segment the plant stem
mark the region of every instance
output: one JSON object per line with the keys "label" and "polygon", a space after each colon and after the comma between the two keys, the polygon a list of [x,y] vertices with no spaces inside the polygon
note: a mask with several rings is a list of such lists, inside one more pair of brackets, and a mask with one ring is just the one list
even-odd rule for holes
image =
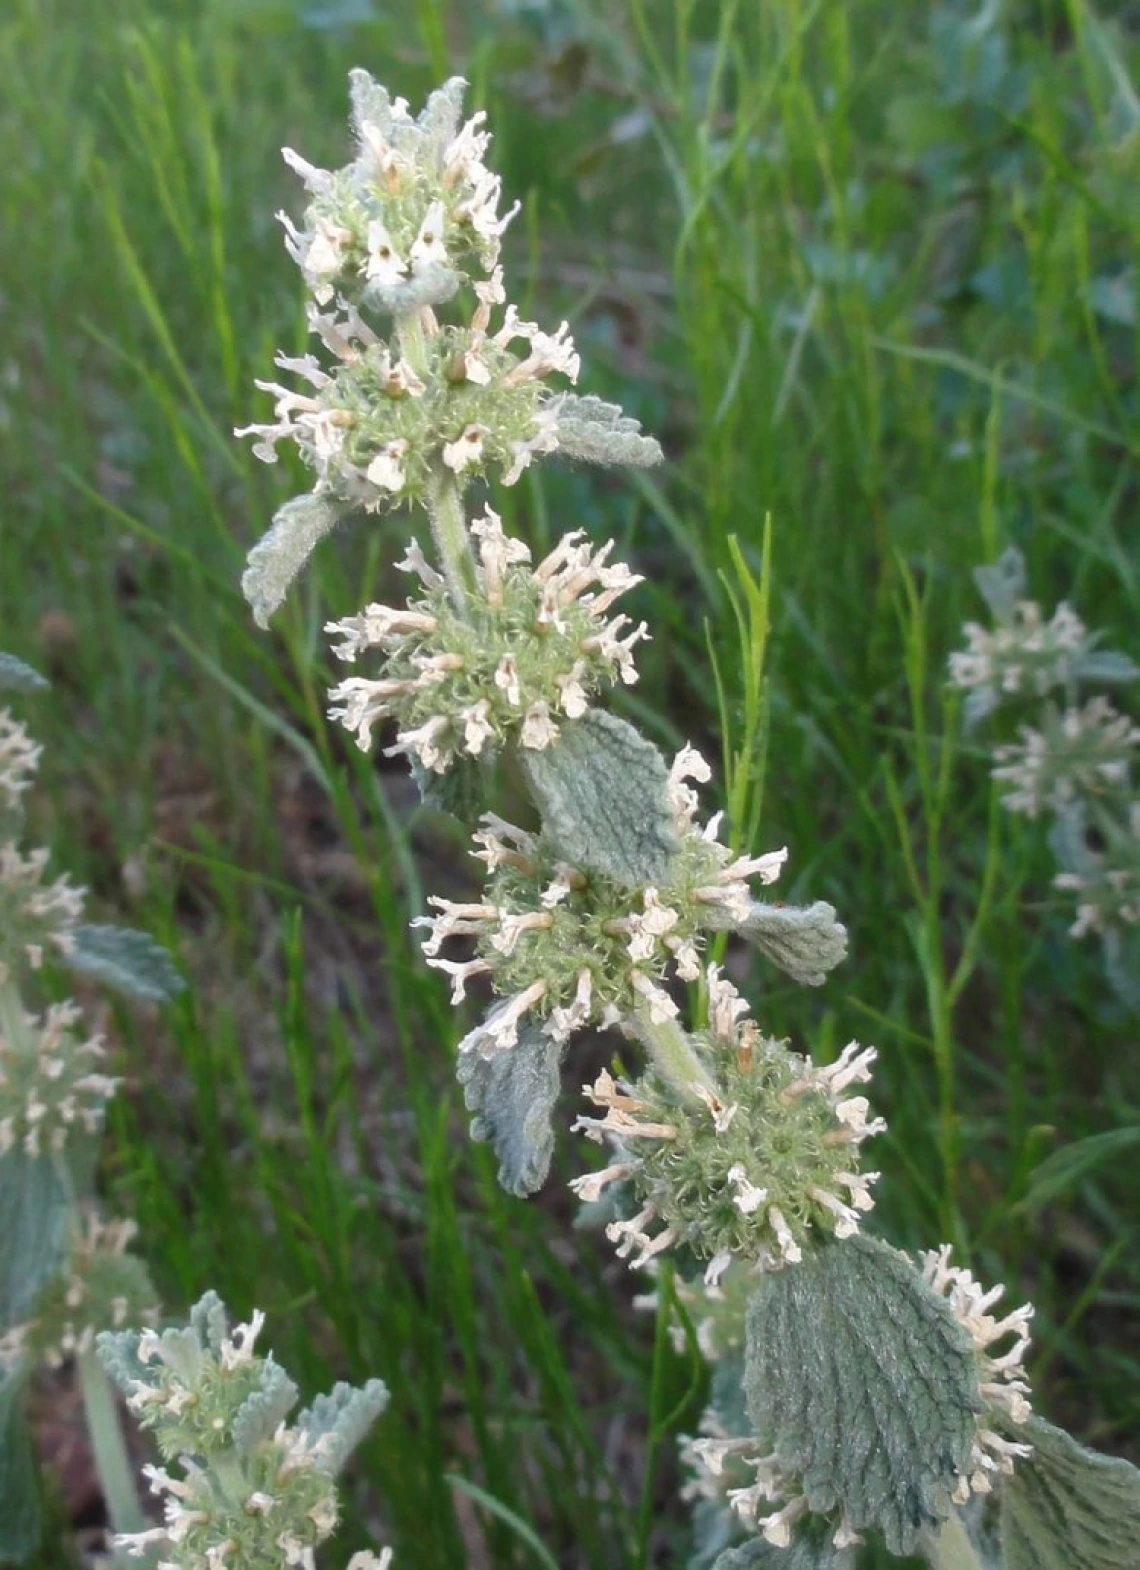
{"label": "plant stem", "polygon": [[682,1100],[692,1102],[701,1099],[697,1094],[697,1086],[716,1096],[717,1087],[714,1077],[698,1056],[686,1034],[673,1018],[661,1023],[652,1021],[647,1005],[639,1004],[634,1012],[632,1021],[639,1037],[657,1069]]}
{"label": "plant stem", "polygon": [[10,980],[0,985],[0,1036],[19,1051],[27,1045],[27,1031],[23,1005],[18,988],[14,982]]}
{"label": "plant stem", "polygon": [[933,1570],[983,1570],[982,1564],[959,1515],[955,1512],[944,1524],[936,1536],[930,1536],[924,1541],[923,1552]]}
{"label": "plant stem", "polygon": [[455,609],[462,614],[467,604],[468,592],[473,582],[473,563],[461,493],[454,476],[441,470],[430,481],[426,500],[434,539],[440,554],[442,568]]}
{"label": "plant stem", "polygon": [[[150,1525],[139,1502],[134,1469],[127,1450],[118,1408],[111,1385],[93,1349],[78,1354],[77,1364],[88,1432],[111,1527],[116,1534],[140,1533]],[[130,1563],[139,1563],[136,1556]]]}

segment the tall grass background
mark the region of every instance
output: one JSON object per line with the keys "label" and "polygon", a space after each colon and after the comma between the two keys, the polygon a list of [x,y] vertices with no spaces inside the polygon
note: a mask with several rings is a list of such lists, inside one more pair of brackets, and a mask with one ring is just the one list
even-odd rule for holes
{"label": "tall grass background", "polygon": [[[229,433],[266,407],[251,380],[305,339],[299,285],[272,214],[300,197],[276,153],[284,142],[329,167],[346,157],[346,70],[359,63],[413,103],[455,71],[489,112],[506,192],[525,201],[506,248],[515,297],[542,320],[570,316],[592,390],[619,398],[665,441],[671,463],[646,479],[545,467],[499,498],[510,526],[541,547],[571,525],[616,538],[647,579],[638,609],[655,631],[629,704],[666,747],[691,737],[722,762],[736,836],[792,852],[783,898],[829,898],[850,926],[851,957],[819,992],[800,992],[734,954],[765,1028],[827,1055],[854,1034],[881,1047],[875,1102],[888,1118],[875,1223],[904,1247],[954,1240],[979,1273],[1036,1302],[1036,1403],[1092,1443],[1136,1457],[1140,1362],[1136,1026],[1107,993],[1096,948],[1068,940],[1042,832],[999,811],[980,739],[964,734],[944,663],[979,604],[969,571],[1015,542],[1044,603],[1063,597],[1134,656],[1138,637],[1136,286],[1140,112],[1136,5],[1030,0],[967,6],[836,0],[394,0],[9,0],[0,23],[0,644],[50,672],[55,688],[30,716],[48,748],[33,820],[105,917],[148,928],[171,946],[191,986],[165,1014],[110,1021],[126,1081],[107,1148],[106,1189],[142,1226],[142,1247],[172,1312],[213,1285],[237,1312],[266,1308],[272,1345],[307,1390],[379,1373],[394,1401],[355,1467],[334,1565],[366,1541],[391,1541],[407,1569],[681,1566],[687,1519],[672,1443],[700,1414],[702,1373],[630,1299],[637,1284],[598,1236],[576,1230],[563,1181],[584,1162],[581,1144],[564,1137],[549,1192],[527,1204],[501,1194],[487,1153],[469,1144],[450,1060],[461,1025],[407,930],[424,894],[471,879],[456,827],[418,807],[401,767],[358,756],[324,720],[325,620],[389,595],[404,522],[369,523],[328,544],[269,636],[256,633],[236,587],[244,553],[303,474],[259,467]],[[586,1043],[570,1063],[563,1126],[578,1086],[605,1049]],[[67,1498],[59,1495],[53,1563],[70,1563]]]}

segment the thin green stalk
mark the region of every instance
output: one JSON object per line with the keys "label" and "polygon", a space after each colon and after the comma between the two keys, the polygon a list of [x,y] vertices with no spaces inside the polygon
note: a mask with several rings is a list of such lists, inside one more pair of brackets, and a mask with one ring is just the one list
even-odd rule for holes
{"label": "thin green stalk", "polygon": [[427,495],[427,505],[434,539],[440,554],[442,566],[452,600],[460,614],[464,611],[473,577],[473,562],[469,543],[465,511],[459,486],[453,476],[444,471],[433,476]]}
{"label": "thin green stalk", "polygon": [[928,1538],[924,1544],[924,1552],[932,1570],[983,1570],[983,1566],[959,1516],[954,1513],[944,1524],[936,1536]]}
{"label": "thin green stalk", "polygon": [[[77,1363],[88,1432],[110,1524],[115,1534],[132,1534],[144,1531],[150,1524],[144,1514],[138,1498],[134,1468],[127,1450],[118,1407],[111,1385],[94,1351],[89,1349],[78,1356]],[[125,1556],[117,1555],[117,1561],[126,1564]],[[137,1563],[137,1556],[132,1556],[131,1563]]]}
{"label": "thin green stalk", "polygon": [[712,1095],[717,1094],[717,1083],[695,1051],[688,1037],[674,1019],[658,1023],[652,1020],[647,1006],[640,1004],[635,1009],[632,1020],[639,1039],[645,1047],[657,1069],[682,1100],[691,1101],[699,1099],[696,1093],[699,1086]]}

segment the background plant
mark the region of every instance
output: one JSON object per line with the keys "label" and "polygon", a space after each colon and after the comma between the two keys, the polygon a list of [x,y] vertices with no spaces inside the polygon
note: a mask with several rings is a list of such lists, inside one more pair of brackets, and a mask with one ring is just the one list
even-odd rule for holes
{"label": "background plant", "polygon": [[[1048,1409],[1110,1449],[1132,1444],[1133,1168],[1111,1158],[1135,1138],[1133,1028],[1105,992],[1097,950],[1071,944],[1038,903],[1053,866],[1039,831],[1011,832],[941,690],[944,661],[977,608],[968,570],[1012,539],[1026,548],[1042,604],[1067,597],[1124,649],[1136,614],[1135,555],[1124,526],[1136,462],[1130,430],[1135,228],[1129,200],[1134,52],[1126,15],[1060,3],[973,10],[826,5],[747,8],[387,8],[373,17],[273,6],[120,5],[12,7],[4,20],[3,206],[8,498],[4,527],[4,638],[56,677],[37,830],[105,909],[177,943],[195,995],[135,1049],[169,1094],[118,1098],[104,1167],[116,1203],[157,1239],[149,1263],[167,1299],[190,1301],[208,1279],[229,1299],[272,1309],[281,1356],[308,1389],[383,1372],[394,1398],[359,1470],[390,1478],[391,1535],[450,1565],[490,1544],[496,1563],[531,1563],[534,1552],[488,1500],[537,1525],[559,1562],[615,1563],[674,1550],[686,1527],[667,1434],[696,1425],[695,1368],[617,1309],[608,1244],[583,1237],[567,1257],[564,1228],[496,1194],[491,1169],[458,1138],[464,1109],[413,1043],[455,1027],[404,926],[423,903],[407,845],[449,845],[438,819],[410,816],[398,766],[340,781],[323,715],[314,604],[350,615],[389,551],[359,534],[327,547],[274,644],[253,636],[233,584],[260,519],[295,488],[234,454],[229,427],[249,418],[248,384],[278,344],[302,349],[293,278],[270,214],[292,185],[265,150],[284,140],[336,162],[345,70],[369,63],[412,100],[457,69],[494,117],[504,183],[527,200],[507,247],[515,272],[530,254],[529,215],[542,214],[544,318],[570,317],[593,383],[666,437],[670,477],[633,491],[552,467],[522,481],[504,523],[543,551],[550,516],[580,515],[648,575],[630,609],[659,629],[628,699],[671,706],[699,742],[720,725],[701,623],[709,615],[731,739],[725,780],[736,823],[756,809],[766,698],[729,535],[758,570],[762,508],[773,513],[771,765],[763,776],[771,843],[791,845],[801,886],[843,910],[858,965],[807,1001],[770,980],[764,1017],[791,1035],[842,1001],[878,1046],[880,1216],[911,1247],[937,1234],[969,1242],[980,1275],[1016,1277],[1037,1306],[1035,1380]],[[622,1419],[653,1388],[659,1429],[647,1451]],[[725,609],[727,572],[746,637]]]}

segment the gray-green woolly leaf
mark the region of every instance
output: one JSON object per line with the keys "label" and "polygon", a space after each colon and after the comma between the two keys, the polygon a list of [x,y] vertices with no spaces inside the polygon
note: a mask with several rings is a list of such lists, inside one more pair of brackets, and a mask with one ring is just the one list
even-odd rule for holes
{"label": "gray-green woolly leaf", "polygon": [[1106,974],[1111,985],[1127,1008],[1140,1013],[1140,928],[1131,926],[1127,928],[1111,928],[1104,934],[1103,941]]}
{"label": "gray-green woolly leaf", "polygon": [[283,1368],[267,1355],[260,1371],[260,1386],[240,1406],[233,1417],[232,1434],[235,1449],[242,1454],[251,1454],[264,1441],[270,1438],[295,1405],[299,1394],[297,1388]]}
{"label": "gray-green woolly leaf", "polygon": [[517,1045],[486,1060],[476,1052],[462,1053],[457,1064],[457,1077],[464,1090],[465,1105],[475,1114],[471,1126],[471,1138],[491,1145],[499,1160],[499,1183],[508,1193],[524,1198],[540,1189],[548,1176],[554,1147],[553,1112],[559,1094],[562,1048],[533,1022],[524,1020],[519,1027]]}
{"label": "gray-green woolly leaf", "polygon": [[393,315],[444,303],[455,294],[463,281],[463,275],[444,264],[434,263],[419,271],[405,282],[383,286],[373,282],[366,286],[362,295],[363,304]]}
{"label": "gray-green woolly leaf", "polygon": [[169,1001],[184,988],[185,982],[175,968],[168,952],[146,933],[114,926],[81,925],[73,931],[73,947],[64,960],[71,970],[105,984],[131,997],[162,1003]]}
{"label": "gray-green woolly leaf", "polygon": [[1017,1431],[1017,1438],[1034,1446],[1032,1456],[1017,1460],[1013,1476],[1001,1485],[1001,1535],[1005,1570],[1136,1570],[1140,1549],[1140,1471],[1122,1459],[1100,1455],[1081,1446],[1066,1432],[1035,1417]]}
{"label": "gray-green woolly leaf", "polygon": [[839,1510],[856,1530],[879,1527],[891,1553],[909,1553],[923,1530],[933,1527],[949,1513],[951,1492],[968,1465],[980,1402],[973,1345],[945,1302],[933,1292],[905,1256],[874,1238],[861,1236],[820,1246],[800,1264],[763,1276],[748,1308],[745,1388],[752,1422],[763,1447],[775,1451],[781,1468],[799,1478],[810,1509],[828,1516]]}
{"label": "gray-green woolly leaf", "polygon": [[834,1548],[827,1529],[800,1527],[787,1548],[774,1546],[761,1537],[755,1537],[724,1552],[715,1562],[712,1570],[855,1570],[856,1558],[852,1548]]}
{"label": "gray-green woolly leaf", "polygon": [[11,690],[27,692],[45,690],[50,684],[46,679],[31,667],[11,654],[0,652],[0,690]]}
{"label": "gray-green woolly leaf", "polygon": [[668,799],[668,771],[660,752],[630,724],[604,710],[591,708],[580,718],[562,722],[559,739],[545,750],[520,749],[518,756],[543,819],[544,831],[557,853],[579,870],[603,874],[631,887],[656,886],[668,878],[671,858],[677,847],[673,816]]}
{"label": "gray-green woolly leaf", "polygon": [[256,622],[261,627],[267,627],[269,619],[282,603],[291,584],[318,544],[335,526],[341,515],[342,507],[326,495],[308,494],[287,501],[275,514],[271,527],[250,552],[241,582],[242,591],[250,605]]}
{"label": "gray-green woolly leaf", "polygon": [[756,901],[751,903],[748,916],[741,924],[727,919],[717,923],[745,938],[800,984],[815,986],[821,985],[830,971],[847,957],[847,929],[838,920],[835,908],[820,900],[808,906],[785,906]]}
{"label": "gray-green woolly leaf", "polygon": [[321,1395],[297,1418],[297,1426],[311,1443],[320,1441],[316,1456],[322,1469],[332,1475],[337,1474],[388,1403],[388,1390],[380,1379],[372,1379],[359,1389],[339,1381],[328,1394]]}
{"label": "gray-green woolly leaf", "polygon": [[559,456],[602,464],[650,466],[662,461],[663,453],[658,441],[642,433],[638,420],[624,414],[620,407],[592,395],[564,394],[550,401],[548,411],[555,419]]}
{"label": "gray-green woolly leaf", "polygon": [[1125,655],[1111,651],[1094,649],[1079,656],[1073,663],[1073,673],[1077,680],[1092,682],[1126,682],[1136,680],[1140,675],[1140,667]]}
{"label": "gray-green woolly leaf", "polygon": [[0,1524],[0,1565],[19,1566],[30,1560],[41,1546],[41,1509],[37,1472],[30,1432],[23,1401],[23,1380],[18,1376],[5,1379],[0,1375]]}
{"label": "gray-green woolly leaf", "polygon": [[996,620],[1005,621],[1011,617],[1017,603],[1024,600],[1027,594],[1027,578],[1024,558],[1016,547],[1009,547],[994,565],[980,567],[975,570],[973,576],[978,589]]}
{"label": "gray-green woolly leaf", "polygon": [[95,1343],[97,1355],[105,1371],[124,1394],[128,1394],[136,1381],[145,1381],[146,1369],[137,1355],[141,1337],[138,1331],[129,1329],[124,1331],[102,1331],[97,1334]]}
{"label": "gray-green woolly leaf", "polygon": [[60,1269],[66,1253],[66,1226],[70,1204],[57,1159],[51,1154],[30,1156],[17,1146],[0,1157],[0,1331],[26,1320],[44,1286]]}
{"label": "gray-green woolly leaf", "polygon": [[228,1336],[228,1321],[226,1308],[222,1300],[214,1290],[208,1289],[189,1311],[189,1325],[186,1330],[170,1329],[163,1333],[164,1342],[169,1336],[192,1335],[197,1343],[215,1354],[219,1353]]}
{"label": "gray-green woolly leaf", "polygon": [[412,754],[408,759],[411,774],[424,804],[438,811],[447,813],[467,825],[474,824],[489,806],[487,781],[488,765],[483,760],[460,753],[445,772],[426,769],[416,755]]}

